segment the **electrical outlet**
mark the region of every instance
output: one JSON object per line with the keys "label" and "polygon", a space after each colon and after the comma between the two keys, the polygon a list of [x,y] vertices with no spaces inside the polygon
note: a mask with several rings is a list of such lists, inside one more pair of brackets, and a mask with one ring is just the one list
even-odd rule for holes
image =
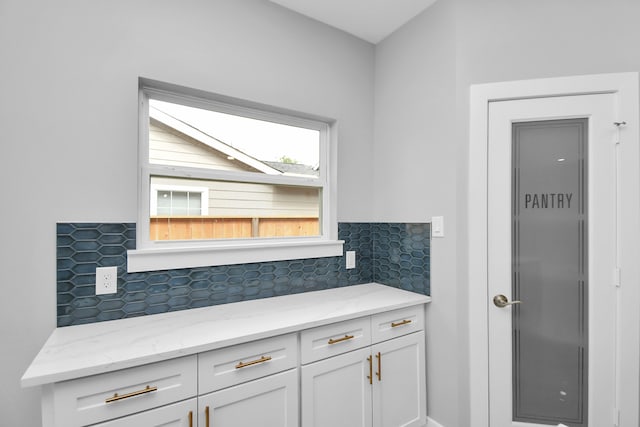
{"label": "electrical outlet", "polygon": [[96,268],[96,287],[95,291],[96,295],[109,294],[113,294],[117,292],[117,267],[100,267]]}
{"label": "electrical outlet", "polygon": [[346,251],[346,261],[345,259],[346,266],[345,264],[346,269],[352,269],[356,267],[356,252],[354,251]]}

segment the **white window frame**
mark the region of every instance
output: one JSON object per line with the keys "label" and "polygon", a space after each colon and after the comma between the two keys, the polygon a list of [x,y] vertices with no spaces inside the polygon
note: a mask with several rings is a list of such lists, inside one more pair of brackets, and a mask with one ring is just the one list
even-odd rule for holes
{"label": "white window frame", "polygon": [[159,191],[181,192],[196,193],[200,193],[201,204],[200,215],[204,216],[208,216],[209,189],[205,187],[185,186],[175,185],[151,184],[150,191],[151,189],[150,200],[150,215],[153,216],[157,215],[157,195]]}
{"label": "white window frame", "polygon": [[[140,79],[139,91],[138,216],[136,237],[137,249],[128,251],[128,272],[135,272],[284,260],[337,256],[342,256],[344,241],[337,240],[337,217],[336,213],[337,141],[334,121],[327,119],[233,98],[146,79]],[[150,199],[152,192],[150,176],[234,181],[299,186],[319,189],[321,196],[321,209],[320,223],[322,232],[320,236],[301,237],[236,239],[156,241],[150,239]],[[187,105],[250,118],[318,130],[320,135],[319,177],[290,176],[169,166],[149,163],[149,98],[157,100]]]}

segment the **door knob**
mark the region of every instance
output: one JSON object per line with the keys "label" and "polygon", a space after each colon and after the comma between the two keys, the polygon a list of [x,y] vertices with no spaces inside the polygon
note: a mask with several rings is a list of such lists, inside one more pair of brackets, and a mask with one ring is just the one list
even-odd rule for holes
{"label": "door knob", "polygon": [[500,308],[503,308],[509,305],[518,304],[522,303],[520,302],[522,301],[513,301],[509,302],[508,298],[505,295],[499,294],[495,296],[494,295],[493,301],[494,305]]}

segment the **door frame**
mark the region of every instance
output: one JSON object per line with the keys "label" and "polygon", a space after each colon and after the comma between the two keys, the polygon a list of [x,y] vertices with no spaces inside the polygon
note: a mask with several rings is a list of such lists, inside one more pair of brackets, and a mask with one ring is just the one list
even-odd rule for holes
{"label": "door frame", "polygon": [[[640,399],[640,320],[640,241],[640,95],[639,72],[622,73],[553,78],[472,85],[470,89],[470,126],[469,149],[468,214],[468,299],[470,427],[489,427],[489,401],[488,292],[488,230],[488,189],[487,185],[488,161],[488,111],[490,102],[519,99],[610,93],[616,95],[618,101],[617,122],[627,122],[619,131],[618,158],[618,174],[619,190],[618,197],[617,230],[621,285],[618,291],[618,326],[616,336],[616,392],[617,410],[612,415],[612,426],[635,427],[639,425],[638,403]],[[612,271],[612,287],[615,278]]]}

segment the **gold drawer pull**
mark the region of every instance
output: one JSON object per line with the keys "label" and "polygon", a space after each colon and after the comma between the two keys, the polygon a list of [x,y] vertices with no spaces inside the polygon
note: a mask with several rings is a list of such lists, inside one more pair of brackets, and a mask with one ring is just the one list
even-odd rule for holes
{"label": "gold drawer pull", "polygon": [[329,339],[328,342],[330,345],[345,341],[355,338],[354,337],[353,335],[345,335],[344,337],[336,339]]}
{"label": "gold drawer pull", "polygon": [[193,427],[193,412],[191,411],[189,411],[188,418],[189,423],[189,427]]}
{"label": "gold drawer pull", "polygon": [[377,377],[380,382],[381,380],[381,354],[379,351],[376,356],[378,363],[378,371],[376,374]]}
{"label": "gold drawer pull", "polygon": [[368,381],[369,379],[369,384],[372,385],[373,383],[373,374],[372,357],[370,356],[366,359],[369,363],[369,374],[367,377]]}
{"label": "gold drawer pull", "polygon": [[265,362],[270,360],[273,358],[270,356],[263,356],[259,359],[248,362],[239,362],[236,366],[235,368],[238,369],[257,364]]}
{"label": "gold drawer pull", "polygon": [[406,319],[396,323],[391,323],[391,326],[392,328],[400,326],[411,323],[413,321],[411,320]]}
{"label": "gold drawer pull", "polygon": [[121,400],[148,393],[157,391],[158,389],[156,386],[152,387],[147,385],[145,389],[136,391],[121,395],[118,395],[118,393],[115,393],[113,397],[107,398],[104,403],[110,403]]}
{"label": "gold drawer pull", "polygon": [[209,406],[206,406],[205,411],[206,427],[210,427],[210,411]]}

